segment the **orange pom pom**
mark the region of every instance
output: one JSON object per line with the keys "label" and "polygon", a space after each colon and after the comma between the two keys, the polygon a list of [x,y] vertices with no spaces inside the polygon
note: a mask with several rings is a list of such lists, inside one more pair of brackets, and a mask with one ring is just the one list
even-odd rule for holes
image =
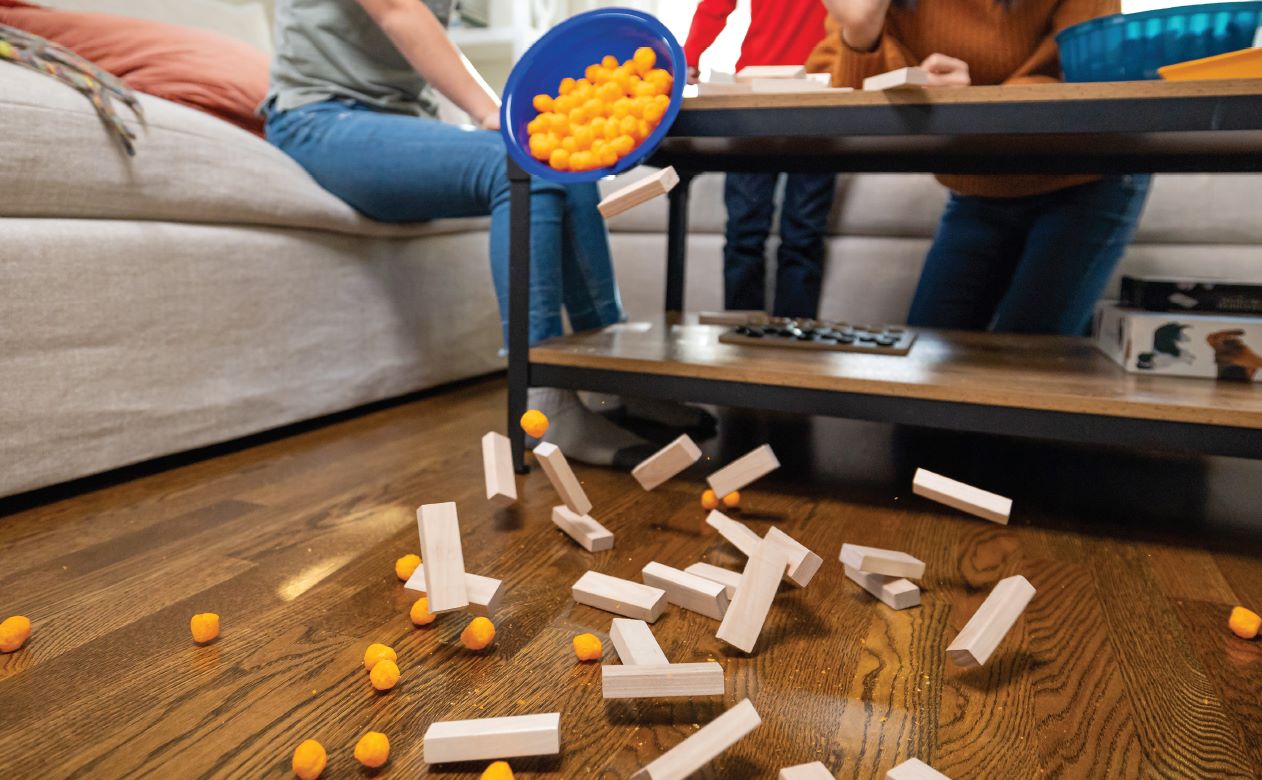
{"label": "orange pom pom", "polygon": [[599,661],[602,656],[602,644],[600,639],[591,633],[584,633],[574,637],[572,641],[574,653],[580,661]]}
{"label": "orange pom pom", "polygon": [[562,79],[558,87],[558,94],[564,96],[570,94],[574,89],[576,85],[575,79],[568,77]]}
{"label": "orange pom pom", "polygon": [[190,628],[193,641],[199,644],[207,643],[218,637],[220,632],[220,620],[219,615],[212,613],[201,613],[193,615],[190,621]]}
{"label": "orange pom pom", "polygon": [[702,494],[701,499],[701,504],[704,509],[709,510],[718,509],[719,501],[714,491],[710,489],[706,489]]}
{"label": "orange pom pom", "polygon": [[[9,653],[19,650],[27,640],[31,632],[31,622],[26,616],[10,616],[0,623],[0,652]],[[197,630],[194,626],[194,638],[197,642]],[[216,623],[215,633],[218,633],[217,623],[218,619],[215,615]],[[194,616],[194,622],[198,616]]]}
{"label": "orange pom pom", "polygon": [[641,47],[636,50],[633,57],[634,65],[637,71],[640,75],[644,75],[652,70],[656,64],[657,60],[656,52],[652,48],[646,47]]}
{"label": "orange pom pom", "polygon": [[384,660],[397,661],[397,656],[394,650],[388,646],[378,643],[373,643],[366,648],[364,656],[364,664],[366,669],[371,670],[379,661]]}
{"label": "orange pom pom", "polygon": [[427,597],[420,597],[412,606],[409,613],[410,620],[415,625],[419,626],[428,625],[434,622],[437,615],[429,611]]}
{"label": "orange pom pom", "polygon": [[292,769],[295,775],[302,780],[315,780],[323,771],[326,765],[327,757],[325,750],[320,743],[311,739],[303,741],[295,750],[292,759]]}
{"label": "orange pom pom", "polygon": [[1254,639],[1262,629],[1262,616],[1242,606],[1235,606],[1232,611],[1228,623],[1230,629],[1238,636],[1243,639]]}
{"label": "orange pom pom", "polygon": [[370,671],[370,681],[374,689],[381,691],[391,690],[397,683],[400,677],[400,671],[394,660],[384,659],[375,664]]}
{"label": "orange pom pom", "polygon": [[470,650],[479,651],[485,649],[493,642],[495,635],[495,628],[492,622],[484,617],[475,617],[461,633],[461,642]]}
{"label": "orange pom pom", "polygon": [[542,437],[548,429],[549,425],[549,419],[541,412],[534,409],[529,409],[522,416],[520,420],[520,425],[527,435],[537,439]]}
{"label": "orange pom pom", "polygon": [[738,491],[734,491],[726,495],[721,499],[725,507],[732,508],[739,507],[740,501],[740,494]]}
{"label": "orange pom pom", "polygon": [[396,560],[394,569],[398,579],[405,582],[410,578],[422,561],[419,555],[413,554],[408,554],[401,557]]}
{"label": "orange pom pom", "polygon": [[363,765],[370,768],[379,768],[388,762],[390,749],[389,739],[385,735],[379,732],[369,731],[362,736],[356,744],[354,750],[354,757]]}
{"label": "orange pom pom", "polygon": [[514,780],[514,776],[510,766],[506,761],[496,761],[489,765],[480,776],[480,780]]}
{"label": "orange pom pom", "polygon": [[554,97],[546,94],[539,94],[534,96],[532,103],[533,107],[538,111],[542,113],[551,111],[553,108]]}
{"label": "orange pom pom", "polygon": [[554,169],[560,171],[566,171],[570,170],[570,152],[563,148],[555,149],[549,159],[549,165]]}

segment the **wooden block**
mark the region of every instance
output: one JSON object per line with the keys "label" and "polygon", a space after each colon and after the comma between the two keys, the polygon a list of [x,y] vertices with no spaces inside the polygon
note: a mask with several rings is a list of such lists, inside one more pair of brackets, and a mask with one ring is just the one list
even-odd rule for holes
{"label": "wooden block", "polygon": [[918,579],[923,577],[925,566],[924,562],[906,553],[852,544],[843,544],[839,558],[845,566],[864,572],[885,575],[889,577],[903,577]]}
{"label": "wooden block", "polygon": [[423,736],[423,760],[429,764],[436,764],[558,754],[560,750],[560,713],[550,713],[504,717],[432,722]]}
{"label": "wooden block", "polygon": [[504,507],[516,501],[517,495],[514,471],[512,461],[510,440],[503,435],[495,432],[489,432],[482,438],[482,447],[487,500]]}
{"label": "wooden block", "polygon": [[921,602],[920,589],[908,579],[861,571],[846,564],[844,571],[846,576],[892,609],[899,610],[919,605]]}
{"label": "wooden block", "polygon": [[592,505],[564,455],[555,445],[544,441],[533,449],[534,454],[550,482],[564,503],[571,511],[580,516],[588,514],[592,510]]}
{"label": "wooden block", "polygon": [[811,763],[798,765],[781,769],[777,780],[834,780],[834,775],[827,769],[823,763],[817,761]]}
{"label": "wooden block", "polygon": [[605,699],[685,697],[723,695],[725,691],[723,666],[716,662],[640,665],[602,665],[602,694]]}
{"label": "wooden block", "polygon": [[666,592],[660,589],[593,571],[587,571],[572,587],[572,597],[579,603],[628,617],[654,622],[664,611],[666,604]]}
{"label": "wooden block", "polygon": [[655,760],[632,775],[630,780],[682,780],[704,766],[761,724],[761,718],[748,699],[744,699]]}
{"label": "wooden block", "polygon": [[632,475],[646,491],[650,491],[683,471],[700,459],[702,452],[689,436],[684,434],[654,454],[643,461],[632,470]]}
{"label": "wooden block", "polygon": [[[797,541],[778,529],[773,528],[768,531],[767,537],[786,548],[789,561],[789,568],[785,578],[799,587],[805,587],[811,580],[822,564],[822,559]],[[705,522],[717,530],[723,537],[748,556],[752,554],[762,540],[755,532],[743,524],[724,515],[717,511],[711,511]]]}
{"label": "wooden block", "polygon": [[600,201],[597,207],[602,216],[607,219],[668,193],[680,182],[674,167],[668,167],[637,181],[610,194]]}
{"label": "wooden block", "polygon": [[709,81],[711,82],[700,82],[696,85],[698,96],[726,95],[737,94],[753,94],[752,86],[748,83],[739,83],[717,82]]}
{"label": "wooden block", "polygon": [[764,539],[747,562],[735,595],[729,606],[717,633],[716,637],[748,653],[754,648],[779,585],[788,565],[787,554],[783,546],[773,541]]}
{"label": "wooden block", "polygon": [[452,502],[422,505],[417,511],[422,561],[426,563],[424,576],[430,611],[436,613],[465,609],[469,604],[456,504]]}
{"label": "wooden block", "polygon": [[926,470],[919,467],[913,477],[913,493],[930,499],[984,519],[1007,526],[1012,506],[1012,500]]}
{"label": "wooden block", "polygon": [[953,662],[963,667],[975,667],[984,665],[1027,606],[1036,591],[1025,577],[1017,575],[1000,580],[985,600],[947,649],[947,655]]}
{"label": "wooden block", "polygon": [[666,591],[668,602],[717,620],[721,620],[729,604],[729,599],[723,586],[717,582],[668,566],[655,562],[651,562],[643,567],[641,574],[645,584]]}
{"label": "wooden block", "polygon": [[733,327],[755,323],[765,324],[770,316],[760,310],[723,310],[723,311],[698,312],[698,323],[704,325],[717,325],[725,327]]}
{"label": "wooden block", "polygon": [[839,93],[853,91],[850,87],[833,88],[830,84],[813,79],[800,78],[796,79],[773,79],[755,79],[748,82],[753,93],[760,94],[809,93],[818,92],[834,92]]}
{"label": "wooden block", "polygon": [[[468,611],[473,614],[491,618],[497,612],[503,591],[502,580],[466,573],[465,580],[469,603]],[[405,584],[403,588],[427,594],[424,565],[422,562]]]}
{"label": "wooden block", "polygon": [[928,73],[921,68],[912,66],[898,69],[864,79],[863,87],[864,91],[881,91],[906,88],[922,87],[928,84]]}
{"label": "wooden block", "polygon": [[747,66],[736,72],[735,77],[736,81],[752,81],[760,79],[775,79],[779,80],[798,79],[804,79],[806,75],[805,67],[801,65],[776,65],[772,66]]}
{"label": "wooden block", "polygon": [[613,618],[609,634],[622,665],[664,665],[670,662],[656,641],[646,621],[623,618]]}
{"label": "wooden block", "polygon": [[885,780],[951,780],[948,776],[944,775],[918,759],[912,758],[888,770],[885,776]]}
{"label": "wooden block", "polygon": [[763,445],[709,476],[706,480],[719,498],[723,497],[744,487],[778,468],[780,464],[770,445]]}
{"label": "wooden block", "polygon": [[614,535],[589,515],[577,515],[565,506],[558,506],[553,508],[552,517],[553,522],[563,531],[589,552],[603,551],[612,548],[614,544]]}
{"label": "wooden block", "polygon": [[751,556],[762,541],[762,537],[739,521],[733,520],[717,510],[711,510],[708,515],[705,522],[713,528],[731,544],[747,556]]}
{"label": "wooden block", "polygon": [[729,602],[735,594],[742,573],[702,562],[698,562],[685,568],[685,572],[709,579],[723,585]]}

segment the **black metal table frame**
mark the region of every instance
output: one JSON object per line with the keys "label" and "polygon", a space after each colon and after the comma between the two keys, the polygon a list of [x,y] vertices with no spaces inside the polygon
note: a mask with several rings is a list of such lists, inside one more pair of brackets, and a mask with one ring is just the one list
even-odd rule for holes
{"label": "black metal table frame", "polygon": [[[1025,173],[1232,172],[1262,171],[1262,94],[1197,97],[1137,98],[946,104],[923,103],[775,108],[741,108],[682,111],[651,163],[676,166],[681,183],[670,193],[665,300],[666,312],[683,312],[690,182],[704,171],[917,172]],[[528,387],[544,386],[852,418],[1087,443],[1181,450],[1262,459],[1262,433],[1254,429],[861,394],[529,362],[530,178],[510,157],[511,206],[509,296],[508,426],[516,468],[524,470],[524,435],[517,422],[526,408]],[[697,149],[697,140],[756,139],[765,151]],[[939,143],[917,151],[916,139],[931,139]],[[1224,147],[1218,140],[1242,141]],[[900,149],[898,139],[914,141]]]}

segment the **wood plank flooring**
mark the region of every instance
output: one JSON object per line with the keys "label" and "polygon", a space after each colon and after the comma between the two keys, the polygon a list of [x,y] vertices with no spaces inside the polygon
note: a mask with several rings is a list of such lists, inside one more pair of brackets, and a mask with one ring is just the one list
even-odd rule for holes
{"label": "wood plank flooring", "polygon": [[[749,696],[765,722],[700,775],[717,778],[774,777],[780,767],[821,760],[840,778],[875,778],[908,757],[919,757],[953,778],[1255,777],[1262,762],[1262,643],[1240,641],[1226,630],[1227,612],[1236,602],[1262,609],[1262,462],[1181,458],[989,438],[938,435],[870,423],[729,413],[698,466],[648,494],[626,472],[576,466],[599,520],[618,536],[614,550],[590,555],[549,521],[556,497],[539,468],[519,480],[519,504],[504,510],[484,501],[479,437],[503,426],[503,384],[492,380],[0,518],[0,615],[28,614],[35,630],[25,649],[0,657],[0,777],[286,777],[293,748],[306,737],[320,740],[330,753],[325,777],[477,777],[484,765],[425,766],[420,738],[432,720],[561,711],[563,752],[559,757],[511,761],[519,777],[626,777],[741,699]],[[569,640],[585,630],[606,638],[612,615],[572,602],[568,588],[588,568],[632,579],[651,559],[680,568],[699,560],[739,569],[744,558],[706,526],[698,500],[706,473],[764,442],[773,444],[784,466],[744,492],[741,518],[760,532],[778,526],[823,556],[826,564],[806,590],[782,586],[754,655],[734,652],[713,637],[718,622],[671,606],[653,629],[672,662],[720,661],[729,692],[719,699],[604,702],[598,665],[576,663]],[[444,614],[429,628],[414,628],[406,615],[413,598],[392,573],[395,558],[418,549],[414,508],[440,500],[458,502],[468,571],[504,579],[507,589],[493,650],[472,654],[458,643],[465,613]],[[1039,590],[1032,604],[986,667],[963,671],[946,663],[945,648],[998,579],[1019,572]],[[905,550],[927,562],[922,606],[894,613],[844,578],[837,556],[843,541]],[[996,526],[914,497],[909,482],[919,465],[1015,498],[1012,526]],[[360,656],[374,640],[396,648],[403,680],[386,695],[371,690]],[[391,762],[374,775],[353,762],[352,745],[367,729],[385,732],[392,742]],[[188,617],[204,610],[222,615],[223,635],[205,648],[189,640]]]}

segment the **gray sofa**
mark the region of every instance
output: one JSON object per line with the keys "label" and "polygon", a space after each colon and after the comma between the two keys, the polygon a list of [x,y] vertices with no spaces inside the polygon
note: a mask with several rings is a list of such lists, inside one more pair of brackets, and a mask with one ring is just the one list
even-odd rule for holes
{"label": "gray sofa", "polygon": [[[388,226],[367,221],[317,186],[296,164],[255,136],[197,111],[146,97],[148,120],[135,160],[128,160],[110,140],[84,98],[49,78],[0,63],[0,188],[0,497],[300,421],[501,368],[498,321],[486,256],[486,220],[441,221],[424,225]],[[825,315],[895,323],[903,316],[944,194],[927,176],[840,177],[823,305]],[[1261,176],[1172,176],[1159,179],[1139,239],[1124,262],[1127,270],[1258,279],[1262,271]],[[611,225],[614,252],[629,317],[653,316],[662,307],[665,207],[660,200],[622,216]],[[719,176],[705,176],[695,184],[688,284],[689,309],[720,308],[723,209]]]}

